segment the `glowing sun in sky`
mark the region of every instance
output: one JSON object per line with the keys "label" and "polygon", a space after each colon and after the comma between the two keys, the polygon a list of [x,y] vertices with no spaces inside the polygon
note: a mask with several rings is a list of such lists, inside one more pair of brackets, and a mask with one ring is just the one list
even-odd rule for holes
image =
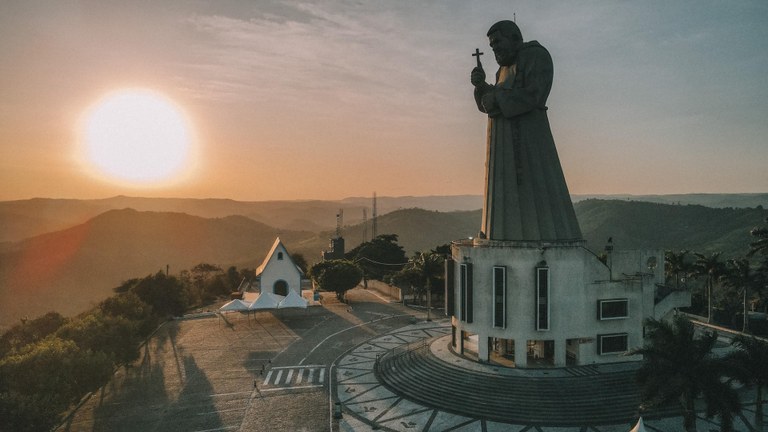
{"label": "glowing sun in sky", "polygon": [[158,93],[144,89],[125,89],[106,95],[86,112],[83,119],[81,143],[85,162],[103,176],[111,180],[137,186],[150,186],[178,179],[190,167],[194,140],[191,126],[180,108],[169,99]]}

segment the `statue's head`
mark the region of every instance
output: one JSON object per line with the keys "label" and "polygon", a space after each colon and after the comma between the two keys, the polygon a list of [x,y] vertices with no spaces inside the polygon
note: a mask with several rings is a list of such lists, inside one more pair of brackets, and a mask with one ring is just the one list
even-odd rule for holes
{"label": "statue's head", "polygon": [[502,66],[508,66],[514,64],[518,52],[522,46],[523,40],[519,27],[512,21],[504,20],[498,22],[491,26],[487,33],[488,38],[498,64]]}

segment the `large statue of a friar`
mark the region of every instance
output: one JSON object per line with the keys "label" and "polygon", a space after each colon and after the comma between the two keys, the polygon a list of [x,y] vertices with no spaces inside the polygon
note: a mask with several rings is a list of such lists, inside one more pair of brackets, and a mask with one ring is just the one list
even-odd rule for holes
{"label": "large statue of a friar", "polygon": [[480,62],[480,52],[476,49],[477,65],[471,74],[475,100],[480,111],[488,115],[486,184],[481,236],[492,240],[549,241],[578,240],[582,237],[556,150],[548,119],[546,102],[552,85],[553,65],[549,52],[536,41],[524,42],[518,26],[513,21],[500,21],[492,26],[487,33],[492,50],[499,65],[495,85],[485,83],[486,75]]}

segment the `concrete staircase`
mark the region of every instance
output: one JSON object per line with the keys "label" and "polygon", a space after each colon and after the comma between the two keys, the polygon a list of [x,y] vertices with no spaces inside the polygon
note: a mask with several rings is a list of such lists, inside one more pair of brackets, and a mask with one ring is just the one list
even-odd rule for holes
{"label": "concrete staircase", "polygon": [[[462,415],[509,423],[566,426],[629,423],[637,419],[640,399],[633,371],[602,373],[578,373],[565,377],[511,376],[467,370],[450,364],[435,357],[426,345],[397,355],[383,357],[376,367],[376,373],[380,381],[397,394],[425,405]],[[642,414],[646,417],[674,415],[674,409]]]}

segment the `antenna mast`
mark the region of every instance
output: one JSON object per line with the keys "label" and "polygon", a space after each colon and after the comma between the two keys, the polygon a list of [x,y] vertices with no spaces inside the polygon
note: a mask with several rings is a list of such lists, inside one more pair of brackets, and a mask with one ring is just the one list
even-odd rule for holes
{"label": "antenna mast", "polygon": [[372,214],[372,240],[376,238],[377,234],[377,203],[376,192],[373,192]]}
{"label": "antenna mast", "polygon": [[339,211],[336,216],[336,238],[341,238],[341,231],[343,223],[343,209],[339,209]]}
{"label": "antenna mast", "polygon": [[363,216],[362,225],[363,227],[362,242],[366,242],[368,241],[368,237],[367,216],[367,208],[362,208]]}

